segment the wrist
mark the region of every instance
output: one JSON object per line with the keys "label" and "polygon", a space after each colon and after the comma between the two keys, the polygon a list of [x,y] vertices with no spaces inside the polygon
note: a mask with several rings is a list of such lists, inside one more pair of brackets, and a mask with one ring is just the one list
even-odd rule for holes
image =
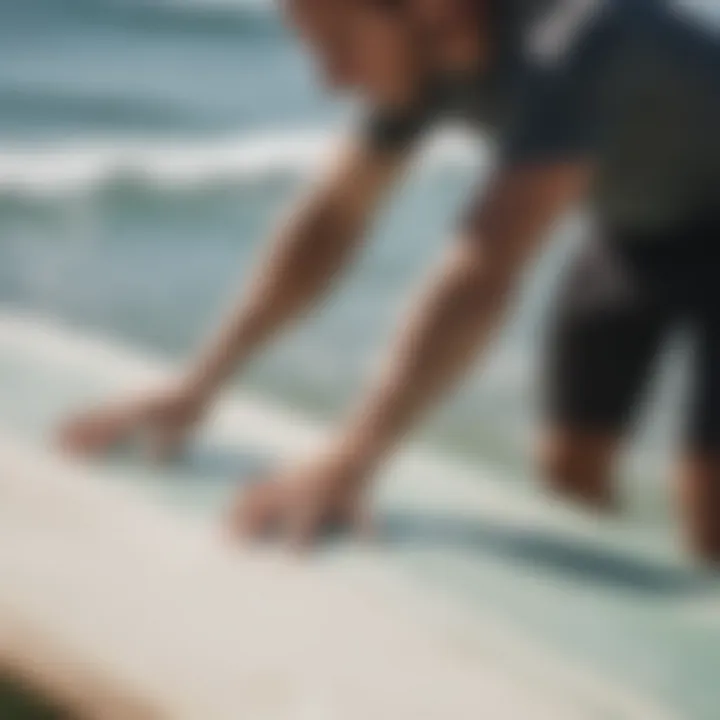
{"label": "wrist", "polygon": [[194,403],[200,405],[207,405],[219,391],[221,384],[214,380],[206,373],[199,373],[195,371],[191,371],[180,378],[179,385],[181,393],[188,398]]}
{"label": "wrist", "polygon": [[371,433],[366,432],[361,428],[349,428],[341,437],[335,448],[335,452],[344,466],[350,470],[349,475],[361,483],[370,479],[381,464],[385,455],[385,446]]}

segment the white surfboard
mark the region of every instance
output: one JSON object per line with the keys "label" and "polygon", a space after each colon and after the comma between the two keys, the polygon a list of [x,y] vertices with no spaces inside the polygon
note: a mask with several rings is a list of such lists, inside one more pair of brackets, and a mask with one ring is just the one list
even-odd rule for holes
{"label": "white surfboard", "polygon": [[[646,699],[525,639],[486,615],[476,614],[425,587],[413,586],[379,550],[354,550],[298,561],[280,555],[234,548],[218,535],[213,520],[174,511],[150,491],[158,473],[148,468],[79,466],[43,447],[43,429],[80,397],[154,381],[166,371],[163,366],[52,326],[3,317],[0,321],[0,397],[5,426],[0,444],[0,666],[89,718],[129,718],[291,720],[387,720],[505,718],[634,718],[645,720],[671,716]],[[551,523],[557,521],[530,501],[513,498],[429,457],[411,454],[388,479],[381,501],[390,506],[496,510],[508,523]],[[322,435],[303,419],[245,398],[235,398],[221,407],[202,444],[214,450],[236,446],[271,455],[303,452]],[[194,480],[214,474],[213,466],[199,462]],[[30,361],[46,365],[40,377]],[[576,530],[592,534],[591,525]]]}
{"label": "white surfboard", "polygon": [[238,551],[200,527],[174,517],[138,493],[106,482],[16,442],[0,441],[2,469],[0,476],[0,655],[4,665],[90,717],[153,717],[177,719],[328,719],[474,718],[490,711],[494,717],[571,717],[568,710],[536,688],[529,692],[479,648],[400,602],[369,573]]}

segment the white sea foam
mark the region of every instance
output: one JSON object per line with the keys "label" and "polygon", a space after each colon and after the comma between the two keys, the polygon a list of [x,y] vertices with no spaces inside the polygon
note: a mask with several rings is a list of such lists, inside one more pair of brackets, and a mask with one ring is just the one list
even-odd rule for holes
{"label": "white sea foam", "polygon": [[274,11],[272,0],[160,0],[159,4],[173,8],[188,8],[202,10],[206,9],[211,10],[219,9],[224,10],[237,10],[243,12],[250,10],[262,12],[266,11],[269,12]]}
{"label": "white sea foam", "polygon": [[[105,0],[101,2],[96,1],[94,5],[111,10],[117,10],[154,12],[159,11],[170,14],[174,13],[198,16],[220,14],[226,17],[236,14],[240,17],[246,17],[249,13],[266,15],[277,14],[277,4],[271,0],[129,0]],[[87,2],[80,5],[83,10],[87,8]]]}
{"label": "white sea foam", "polygon": [[[118,183],[129,182],[165,190],[197,187],[215,183],[253,183],[275,178],[300,176],[313,171],[329,158],[337,146],[337,138],[333,133],[313,131],[294,131],[257,134],[203,141],[153,141],[105,140],[30,147],[0,147],[0,194],[40,197],[93,192]],[[459,134],[446,134],[434,141],[424,157],[433,165],[467,163],[478,158],[474,143]]]}

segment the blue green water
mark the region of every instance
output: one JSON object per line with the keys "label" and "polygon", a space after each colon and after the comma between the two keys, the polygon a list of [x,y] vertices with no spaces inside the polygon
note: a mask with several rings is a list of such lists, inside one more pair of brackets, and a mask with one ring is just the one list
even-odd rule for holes
{"label": "blue green water", "polygon": [[[321,162],[329,140],[340,131],[352,108],[327,96],[313,81],[312,67],[279,21],[271,3],[245,0],[20,0],[2,4],[0,27],[0,309],[6,313],[32,313],[178,359],[190,353],[243,282],[278,210]],[[607,537],[629,538],[626,553],[583,544],[571,533],[509,531],[498,519],[477,517],[472,529],[436,518],[396,519],[399,554],[421,573],[482,605],[498,606],[530,629],[650,690],[681,704],[690,718],[713,718],[718,699],[711,686],[719,666],[716,601],[672,549],[678,526],[672,514],[667,463],[681,418],[684,352],[681,341],[669,354],[622,478],[626,514],[605,528]],[[261,356],[237,381],[259,394],[329,420],[355,392],[401,318],[407,294],[446,245],[455,215],[488,156],[481,142],[443,148],[399,192],[375,225],[368,248],[331,303]],[[573,219],[558,233],[537,269],[528,275],[521,299],[491,358],[422,433],[425,442],[485,473],[488,466],[526,497],[537,494],[526,446],[535,423],[539,351],[554,283],[573,250],[581,223]],[[17,421],[16,403],[36,402],[38,416],[49,413],[49,397],[36,376],[19,395],[0,395],[0,420]],[[699,598],[707,616],[701,621],[678,609]],[[659,567],[636,549],[650,545],[663,549]],[[0,372],[13,373],[12,358],[3,360],[0,347]],[[424,537],[409,550],[402,538]],[[64,380],[46,373],[48,388]],[[213,472],[230,474],[225,463]]]}

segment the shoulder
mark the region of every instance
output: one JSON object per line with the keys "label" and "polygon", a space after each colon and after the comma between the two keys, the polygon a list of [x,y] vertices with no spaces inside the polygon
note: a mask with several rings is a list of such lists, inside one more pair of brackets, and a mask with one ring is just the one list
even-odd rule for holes
{"label": "shoulder", "polygon": [[513,112],[505,134],[504,146],[506,158],[516,161],[528,161],[565,159],[592,152],[595,141],[597,119],[594,106],[602,81],[603,68],[607,65],[621,27],[614,0],[557,0],[544,3],[543,11],[535,13],[519,30],[517,43],[518,78]]}
{"label": "shoulder", "polygon": [[570,68],[592,49],[601,49],[604,39],[610,39],[611,32],[620,28],[621,20],[616,0],[551,0],[544,3],[541,11],[532,14],[523,25],[520,31],[519,48],[521,59],[526,66],[538,72],[548,72]]}

